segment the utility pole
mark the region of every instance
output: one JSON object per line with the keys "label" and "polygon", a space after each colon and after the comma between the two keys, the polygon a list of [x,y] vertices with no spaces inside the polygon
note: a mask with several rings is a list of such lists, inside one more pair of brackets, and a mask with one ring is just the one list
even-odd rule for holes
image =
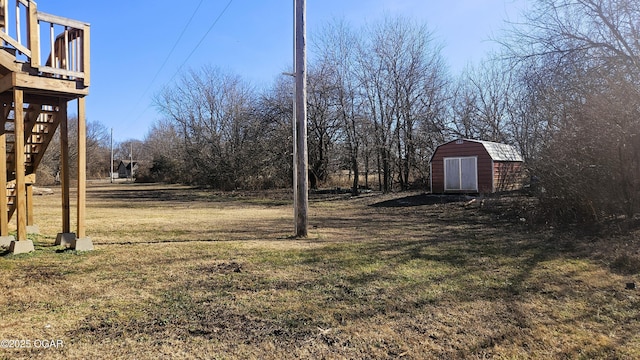
{"label": "utility pole", "polygon": [[113,139],[113,128],[111,128],[111,154],[110,158],[111,162],[110,169],[110,183],[113,183],[114,162],[114,158]]}
{"label": "utility pole", "polygon": [[296,126],[294,139],[295,143],[294,148],[295,148],[294,155],[296,158],[296,166],[294,170],[296,174],[296,189],[294,190],[296,235],[298,237],[307,237],[308,233],[308,166],[307,133],[307,109],[306,105],[307,91],[306,44],[306,0],[295,0],[295,80],[296,84],[295,99],[295,122]]}
{"label": "utility pole", "polygon": [[296,150],[297,146],[296,135],[296,100],[296,83],[295,79],[296,57],[296,5],[294,0],[293,13],[293,33],[292,56],[293,60],[292,65],[292,73],[283,73],[283,75],[291,76],[293,80],[292,103],[292,149],[293,147],[292,156],[292,171],[293,175],[292,178],[293,200],[294,231],[297,235],[298,202],[297,198],[298,194],[297,169],[297,154]]}
{"label": "utility pole", "polygon": [[133,151],[133,140],[130,144],[130,168],[131,182],[135,181],[134,180],[133,169],[133,155],[132,157]]}

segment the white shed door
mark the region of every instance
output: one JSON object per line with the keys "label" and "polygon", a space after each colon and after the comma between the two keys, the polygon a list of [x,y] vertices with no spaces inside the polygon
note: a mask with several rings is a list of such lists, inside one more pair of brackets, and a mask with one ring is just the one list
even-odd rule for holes
{"label": "white shed door", "polygon": [[459,158],[444,158],[445,176],[445,190],[456,190],[477,191],[478,188],[477,183],[477,157],[461,157]]}
{"label": "white shed door", "polygon": [[445,168],[445,190],[460,190],[460,158],[444,158]]}

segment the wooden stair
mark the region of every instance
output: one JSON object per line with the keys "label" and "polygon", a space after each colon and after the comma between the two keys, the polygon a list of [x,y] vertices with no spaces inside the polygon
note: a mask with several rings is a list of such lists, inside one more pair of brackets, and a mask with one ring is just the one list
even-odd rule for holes
{"label": "wooden stair", "polygon": [[[53,109],[42,110],[51,106],[42,106],[38,107],[31,105],[25,112],[25,132],[24,136],[25,150],[25,161],[24,165],[25,169],[26,183],[30,185],[34,184],[36,171],[48,147],[51,142],[59,124],[58,117]],[[5,122],[5,134],[9,135],[6,141],[7,181],[7,193],[8,217],[10,220],[16,210],[15,173],[15,131],[15,118],[10,115],[16,110],[11,107]]]}
{"label": "wooden stair", "polygon": [[63,228],[62,233],[70,233],[69,194],[69,168],[67,122],[68,101],[77,100],[78,112],[78,231],[78,238],[84,238],[84,205],[86,174],[86,105],[84,97],[88,95],[90,79],[90,24],[38,11],[36,2],[32,0],[0,0],[0,136],[3,140],[0,144],[6,154],[0,154],[0,182],[5,184],[6,200],[0,199],[0,237],[7,235],[8,222],[13,215],[17,215],[17,241],[26,240],[26,227],[33,212],[31,197],[36,172],[58,128],[65,129],[60,133],[62,149],[61,154]]}

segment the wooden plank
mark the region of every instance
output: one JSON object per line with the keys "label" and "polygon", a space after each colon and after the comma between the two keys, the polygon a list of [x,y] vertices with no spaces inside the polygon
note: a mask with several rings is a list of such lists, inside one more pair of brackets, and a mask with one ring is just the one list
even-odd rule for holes
{"label": "wooden plank", "polygon": [[41,66],[37,69],[41,72],[64,76],[68,77],[83,78],[85,77],[85,73],[81,72],[63,69],[56,68],[48,66]]}
{"label": "wooden plank", "polygon": [[[17,87],[26,89],[41,90],[41,95],[48,93],[52,96],[60,97],[61,96],[71,99],[77,98],[79,96],[83,96],[88,94],[88,89],[83,84],[73,80],[67,80],[34,76],[24,73],[16,73],[14,72],[0,78],[0,93],[5,92]],[[33,94],[26,94],[27,98]]]}
{"label": "wooden plank", "polygon": [[27,215],[26,220],[26,225],[29,226],[34,225],[34,219],[33,192],[33,185],[34,184],[25,182],[26,190],[26,211]]}
{"label": "wooden plank", "polygon": [[59,25],[66,26],[78,29],[83,29],[88,24],[84,22],[76,20],[55,15],[39,11],[37,14],[37,19],[42,21]]}
{"label": "wooden plank", "polygon": [[4,128],[6,120],[6,113],[2,111],[0,122],[2,129],[0,133],[0,189],[1,193],[0,200],[0,236],[8,236],[8,203],[6,187],[7,185],[7,164],[6,149],[7,151],[6,142],[6,133],[4,132]]}
{"label": "wooden plank", "polygon": [[74,62],[73,60],[74,68],[70,70],[81,72],[82,72],[83,65],[82,64],[83,58],[81,57],[82,35],[80,38],[76,37],[72,42],[73,48]]}
{"label": "wooden plank", "polygon": [[[0,79],[0,93],[3,93],[11,90],[15,88],[16,86],[16,78],[17,72],[13,72],[1,78]],[[12,103],[13,99],[11,99]]]}
{"label": "wooden plank", "polygon": [[0,3],[2,7],[1,11],[3,20],[1,27],[5,29],[5,31],[7,31],[9,27],[9,22],[8,24],[9,19],[8,6],[8,1],[6,0],[2,0]]}
{"label": "wooden plank", "polygon": [[30,58],[32,55],[31,51],[20,43],[4,32],[0,32],[0,38],[5,41],[12,46],[16,48],[16,49]]}
{"label": "wooden plank", "polygon": [[23,91],[19,89],[14,90],[15,137],[14,152],[15,156],[16,196],[17,230],[16,240],[19,241],[27,240],[26,225],[26,198],[25,177],[24,126],[24,114]]}
{"label": "wooden plank", "polygon": [[86,100],[84,97],[77,100],[78,108],[78,174],[77,197],[77,238],[81,239],[86,237],[85,225],[86,213]]}
{"label": "wooden plank", "polygon": [[69,32],[68,28],[65,28],[64,33],[63,40],[64,38],[63,44],[64,42],[64,60],[62,65],[64,66],[64,69],[68,71],[71,70],[70,66],[69,45]]}
{"label": "wooden plank", "polygon": [[45,63],[45,65],[47,64],[53,67],[55,63],[56,56],[55,43],[55,29],[53,24],[50,24],[50,32],[49,30],[50,36],[50,40],[49,38],[50,44],[50,54],[48,59]]}
{"label": "wooden plank", "polygon": [[90,85],[90,72],[91,68],[90,63],[90,25],[86,24],[84,27],[82,39],[82,68],[80,69],[84,74],[84,86],[89,87]]}
{"label": "wooden plank", "polygon": [[[18,87],[28,89],[32,89],[43,90],[47,92],[77,95],[83,96],[88,94],[88,89],[83,87],[81,89],[82,84],[80,84],[76,81],[34,76],[23,73],[12,73],[11,76],[8,75],[0,79],[0,92],[6,91],[14,87]],[[11,86],[5,89],[5,84],[7,81],[11,81]],[[11,80],[5,80],[8,76]]]}
{"label": "wooden plank", "polygon": [[29,49],[31,50],[31,65],[36,68],[40,65],[40,33],[38,24],[37,13],[37,8],[32,1],[32,6],[29,6],[28,11],[28,15],[27,20]]}
{"label": "wooden plank", "polygon": [[66,100],[60,100],[58,113],[60,125],[60,159],[61,163],[60,176],[62,195],[62,233],[71,233],[70,214],[70,178],[69,147],[67,110],[68,104]]}
{"label": "wooden plank", "polygon": [[16,16],[16,39],[18,44],[22,44],[21,37],[21,22],[20,24],[21,18],[21,12],[20,5],[17,1],[16,4],[15,10]]}
{"label": "wooden plank", "polygon": [[52,106],[56,107],[62,98],[66,101],[70,101],[78,97],[72,95],[64,96],[60,96],[66,94],[54,94],[58,96],[51,96],[29,93],[24,93],[24,99],[25,103],[34,104],[39,104]]}
{"label": "wooden plank", "polygon": [[[0,51],[0,65],[8,70],[6,71],[9,72],[14,71],[12,72],[22,71],[22,66],[23,64],[16,62],[16,57],[8,52],[6,51]],[[2,33],[0,30],[0,34]]]}
{"label": "wooden plank", "polygon": [[7,135],[5,131],[6,122],[9,116],[9,112],[11,109],[10,103],[14,100],[10,97],[7,97],[5,93],[0,100],[0,107],[2,107],[2,111],[0,111],[0,188],[2,192],[0,198],[0,236],[9,236],[9,206],[7,194]]}

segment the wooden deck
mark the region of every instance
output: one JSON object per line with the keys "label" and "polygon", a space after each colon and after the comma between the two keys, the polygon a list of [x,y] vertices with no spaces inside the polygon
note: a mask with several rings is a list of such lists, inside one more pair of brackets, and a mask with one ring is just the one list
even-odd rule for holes
{"label": "wooden deck", "polygon": [[[86,144],[86,120],[85,97],[89,94],[90,74],[90,24],[38,11],[36,2],[27,0],[0,0],[0,123],[0,148],[7,154],[0,157],[0,182],[5,184],[7,201],[0,201],[0,238],[8,238],[8,223],[12,216],[16,216],[17,230],[14,243],[27,242],[27,227],[34,223],[34,211],[31,199],[36,171],[54,135],[59,129],[61,148],[61,177],[62,195],[61,204],[63,211],[61,234],[75,234],[67,245],[74,248],[77,241],[86,238],[84,222],[85,216]],[[69,195],[68,107],[68,101],[77,100],[78,128],[78,181],[77,224],[76,233],[71,233]],[[12,243],[11,249],[20,248]]]}

